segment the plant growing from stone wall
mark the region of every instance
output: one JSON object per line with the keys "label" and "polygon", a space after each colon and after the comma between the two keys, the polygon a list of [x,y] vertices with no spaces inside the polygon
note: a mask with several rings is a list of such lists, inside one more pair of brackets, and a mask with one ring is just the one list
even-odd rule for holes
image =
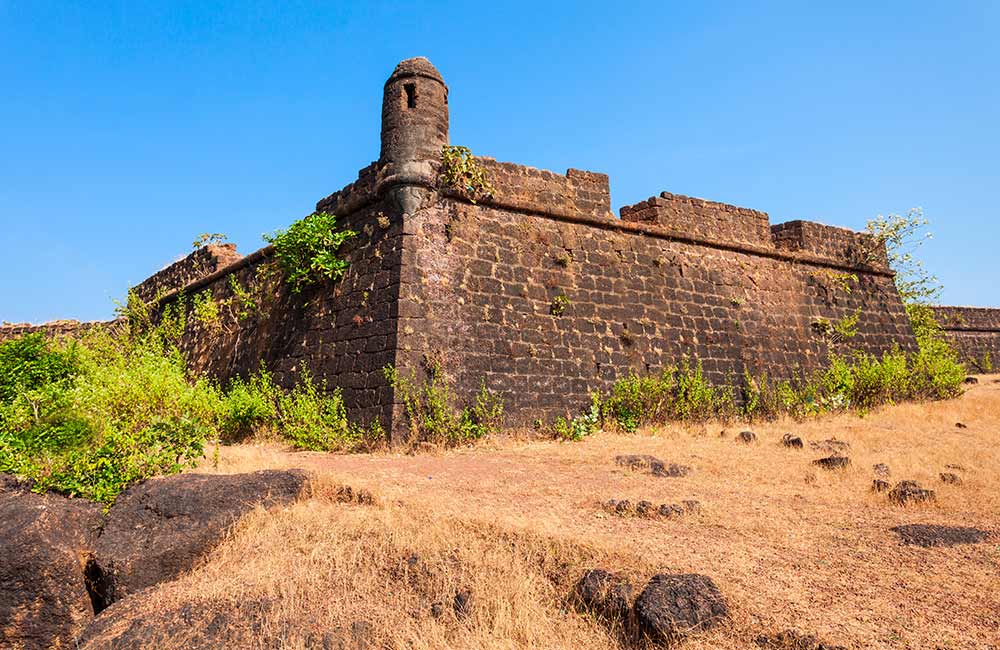
{"label": "plant growing from stone wall", "polygon": [[470,442],[499,432],[503,424],[504,408],[502,397],[486,387],[485,379],[481,383],[481,387],[471,404],[457,411],[452,405],[452,387],[443,370],[440,361],[428,358],[424,363],[427,376],[423,382],[418,381],[415,373],[411,372],[409,376],[401,376],[395,367],[388,365],[383,369],[384,376],[396,392],[397,400],[403,404],[410,430],[409,443],[429,442],[435,444],[454,445]]}
{"label": "plant growing from stone wall", "polygon": [[220,314],[220,306],[219,302],[215,300],[210,290],[207,289],[195,295],[192,301],[192,315],[195,321],[201,324],[212,331],[218,331],[222,329]]}
{"label": "plant growing from stone wall", "polygon": [[279,230],[272,234],[263,236],[266,241],[273,245],[275,259],[293,293],[299,293],[308,286],[324,281],[336,281],[342,277],[349,263],[337,256],[340,246],[348,239],[357,235],[357,231],[337,228],[335,215],[324,212],[315,212],[295,222],[285,230]]}
{"label": "plant growing from stone wall", "polygon": [[493,195],[495,191],[488,173],[476,159],[468,147],[446,145],[442,147],[440,162],[439,183],[444,187],[449,188],[473,202]]}
{"label": "plant growing from stone wall", "polygon": [[207,245],[216,245],[224,243],[229,239],[224,233],[201,233],[192,243],[192,248],[196,250]]}

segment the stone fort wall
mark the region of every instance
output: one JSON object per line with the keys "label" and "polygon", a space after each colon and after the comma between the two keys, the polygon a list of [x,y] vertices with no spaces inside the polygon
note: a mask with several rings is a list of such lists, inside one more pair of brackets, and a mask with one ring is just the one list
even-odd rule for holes
{"label": "stone fort wall", "polygon": [[1000,368],[1000,309],[969,307],[935,307],[934,312],[935,318],[945,331],[952,345],[971,369],[981,372],[997,372]]}
{"label": "stone fort wall", "polygon": [[[628,372],[651,373],[687,357],[700,360],[708,378],[717,383],[741,382],[744,370],[787,378],[823,365],[831,351],[913,349],[915,342],[883,254],[866,235],[804,221],[770,227],[766,213],[667,193],[621,210],[621,220],[610,215],[607,176],[571,169],[564,175],[483,159],[494,183],[494,195],[475,204],[450,195],[433,207],[405,218],[398,359],[406,366],[417,367],[424,356],[441,357],[463,395],[471,394],[485,379],[487,386],[502,390],[517,423],[578,410],[587,404],[589,391],[605,389]],[[841,340],[817,326],[857,315],[857,336]]]}
{"label": "stone fort wall", "polygon": [[[822,366],[831,352],[913,349],[916,345],[883,251],[865,234],[800,220],[772,226],[765,212],[665,192],[612,214],[607,175],[571,169],[565,175],[485,158],[476,159],[491,179],[493,193],[476,201],[439,183],[440,150],[448,141],[448,91],[437,71],[424,58],[402,62],[385,84],[381,159],[360,171],[357,181],[316,203],[316,210],[337,214],[340,224],[360,233],[340,248],[350,267],[343,279],[292,295],[274,269],[270,246],[242,258],[231,246],[206,246],[154,275],[134,289],[159,314],[184,298],[189,321],[181,345],[193,368],[224,381],[266,365],[280,385],[292,386],[304,370],[331,390],[339,387],[353,419],[365,423],[378,419],[395,436],[405,435],[405,420],[399,399],[381,372],[390,363],[403,374],[422,376],[430,360],[439,361],[453,383],[456,404],[468,401],[483,383],[504,395],[510,425],[576,412],[588,405],[590,391],[605,390],[625,374],[653,372],[686,358],[700,361],[710,381],[740,383],[744,372],[789,378]],[[970,355],[995,350],[1000,321],[994,309],[962,313],[948,331]],[[219,307],[216,319],[202,320],[194,304],[210,299]],[[833,324],[856,318],[856,336],[847,338],[836,332]],[[45,327],[2,326],[0,340]],[[69,335],[87,325],[59,323],[51,333]]]}

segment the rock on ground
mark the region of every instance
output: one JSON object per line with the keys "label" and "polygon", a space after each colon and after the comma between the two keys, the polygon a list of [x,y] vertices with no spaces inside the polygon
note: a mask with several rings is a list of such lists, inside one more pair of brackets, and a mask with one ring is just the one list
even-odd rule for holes
{"label": "rock on ground", "polygon": [[175,577],[189,569],[222,538],[225,532],[240,516],[259,504],[266,507],[291,503],[299,497],[307,482],[307,474],[300,470],[266,470],[246,474],[228,475],[185,474],[152,479],[131,487],[119,496],[109,513],[109,520],[96,545],[94,562],[89,573],[96,611],[144,588]]}
{"label": "rock on ground", "polygon": [[685,477],[689,472],[691,467],[672,463],[668,465],[661,460],[651,455],[640,455],[633,454],[629,455],[619,455],[615,457],[615,463],[633,470],[648,470],[651,475],[662,477]]}
{"label": "rock on ground", "polygon": [[782,439],[782,443],[785,447],[794,448],[803,448],[803,442],[801,437],[795,436],[789,433],[785,433]]}
{"label": "rock on ground", "polygon": [[671,644],[694,632],[709,630],[729,619],[729,611],[725,600],[715,584],[709,577],[697,574],[658,574],[653,576],[635,602],[634,612],[640,633],[652,641]]}
{"label": "rock on ground", "polygon": [[3,529],[0,539],[0,647],[27,650],[73,647],[73,640],[93,618],[93,607],[85,586],[84,567],[103,519],[100,506],[84,500],[68,498],[54,494],[39,495],[29,492],[26,485],[9,476],[0,475],[0,519]]}
{"label": "rock on ground", "polygon": [[754,643],[761,648],[776,650],[847,650],[842,646],[835,646],[822,641],[813,635],[801,633],[795,630],[785,630],[781,632],[757,636]]}
{"label": "rock on ground", "polygon": [[628,621],[633,597],[633,587],[627,579],[602,569],[587,570],[576,584],[573,593],[578,609],[591,613],[599,618],[612,623],[623,623]]}
{"label": "rock on ground", "polygon": [[889,500],[898,505],[907,505],[911,503],[924,502],[936,499],[934,491],[922,488],[914,481],[905,480],[899,482],[889,493]]}
{"label": "rock on ground", "polygon": [[813,461],[813,464],[829,470],[840,469],[846,468],[851,462],[847,456],[835,455],[819,459]]}

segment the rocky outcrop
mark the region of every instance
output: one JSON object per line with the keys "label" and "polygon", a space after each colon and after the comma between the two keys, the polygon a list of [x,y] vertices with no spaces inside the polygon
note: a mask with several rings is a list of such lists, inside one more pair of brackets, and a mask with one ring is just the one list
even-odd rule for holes
{"label": "rocky outcrop", "polygon": [[229,475],[185,474],[149,480],[130,488],[120,495],[110,511],[108,523],[96,544],[94,563],[89,574],[97,611],[126,596],[149,586],[171,579],[192,568],[198,559],[219,542],[228,528],[242,515],[259,504],[266,507],[291,503],[299,497],[308,481],[306,473],[299,470],[265,470],[247,474]]}
{"label": "rocky outcrop", "polygon": [[8,475],[0,475],[0,519],[3,529],[0,539],[0,647],[27,650],[55,648],[72,648],[74,639],[93,618],[93,607],[85,586],[84,569],[103,519],[100,506],[81,499],[72,499],[53,494],[35,494],[30,492],[27,485]]}

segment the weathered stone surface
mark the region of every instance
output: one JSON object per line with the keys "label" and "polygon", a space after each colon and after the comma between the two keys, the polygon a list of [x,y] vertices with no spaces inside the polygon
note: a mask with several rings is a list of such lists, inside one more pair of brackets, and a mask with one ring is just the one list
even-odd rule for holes
{"label": "weathered stone surface", "polygon": [[811,449],[819,451],[823,451],[836,454],[840,454],[849,450],[851,445],[848,442],[834,438],[830,438],[822,441],[813,441],[809,443]]}
{"label": "weathered stone surface", "polygon": [[990,537],[990,532],[971,527],[946,526],[927,524],[910,524],[894,527],[890,529],[900,536],[902,543],[909,545],[915,545],[924,547],[943,546],[953,546],[963,544],[974,544],[984,541]]}
{"label": "weathered stone surface", "polygon": [[813,461],[813,464],[828,470],[843,469],[849,466],[851,462],[849,458],[845,456],[834,455],[818,459]]}
{"label": "weathered stone surface", "polygon": [[29,492],[26,485],[8,475],[0,475],[0,521],[4,531],[0,535],[0,647],[39,650],[51,648],[71,648],[75,637],[93,617],[93,607],[85,586],[84,567],[103,519],[100,506],[81,499],[72,499],[53,494],[40,495]]}
{"label": "weathered stone surface", "polygon": [[782,439],[782,444],[786,447],[799,449],[803,448],[803,442],[801,437],[795,436],[789,433],[785,433]]}
{"label": "weathered stone surface", "polygon": [[693,514],[701,511],[701,504],[695,500],[686,500],[679,504],[664,504],[656,505],[646,500],[641,500],[634,504],[628,500],[610,499],[601,505],[606,511],[621,517],[633,516],[646,519],[671,518],[687,514]]}
{"label": "weathered stone surface", "polygon": [[109,513],[108,522],[96,545],[92,578],[94,597],[99,609],[151,585],[171,579],[188,570],[221,539],[228,527],[249,510],[259,504],[266,507],[291,503],[299,497],[307,483],[307,475],[299,470],[265,470],[246,474],[226,475],[184,474],[148,480],[130,488],[120,495]]}
{"label": "weathered stone surface", "polygon": [[996,368],[1000,368],[1000,308],[952,307],[932,307],[935,318],[945,332],[950,344],[958,351],[960,357],[972,371],[984,373],[996,372]]}
{"label": "weathered stone surface", "polygon": [[918,483],[914,481],[905,480],[899,482],[889,493],[889,500],[898,505],[904,505],[929,501],[935,499],[935,493],[931,490],[921,488]]}
{"label": "weathered stone surface", "polygon": [[615,459],[616,464],[627,467],[634,470],[648,470],[651,475],[662,477],[682,477],[687,475],[690,471],[690,467],[673,463],[667,464],[655,457],[650,455],[617,455]]}
{"label": "weathered stone surface", "polygon": [[729,610],[725,600],[715,584],[709,577],[697,574],[658,574],[653,577],[636,600],[634,607],[636,622],[641,633],[654,642],[673,643],[692,633],[711,629],[729,619]]}
{"label": "weathered stone surface", "polygon": [[624,623],[629,619],[634,593],[633,586],[626,578],[602,569],[593,569],[585,572],[575,586],[573,593],[578,608],[612,623]]}
{"label": "weathered stone surface", "polygon": [[814,635],[801,633],[796,630],[785,630],[780,632],[758,636],[755,640],[755,644],[762,648],[776,650],[846,650],[845,646],[834,645],[821,641]]}

